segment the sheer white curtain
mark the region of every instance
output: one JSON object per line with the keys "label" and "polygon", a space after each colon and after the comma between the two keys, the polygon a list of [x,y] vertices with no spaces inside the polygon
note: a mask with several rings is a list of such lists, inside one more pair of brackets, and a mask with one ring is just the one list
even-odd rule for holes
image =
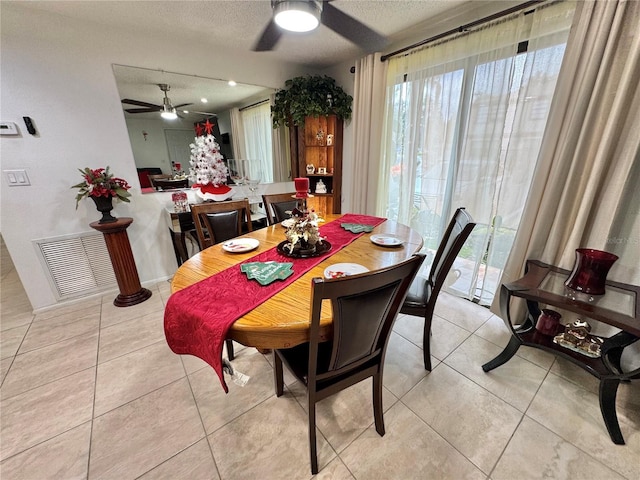
{"label": "sheer white curtain", "polygon": [[565,3],[541,6],[532,14],[519,13],[404,56],[390,59],[387,80],[387,103],[380,187],[382,204],[378,205],[378,212],[412,226],[423,234],[426,248],[434,251],[448,222],[456,207],[464,206],[479,224],[454,265],[457,279],[448,289],[468,298],[478,298],[483,305],[491,303],[517,228],[533,173],[571,22],[573,5]]}
{"label": "sheer white curtain", "polygon": [[251,160],[256,160],[260,162],[262,174],[261,183],[272,183],[274,180],[274,168],[273,155],[271,111],[269,101],[265,101],[253,106],[245,108],[240,111],[244,133],[245,158]]}
{"label": "sheer white curtain", "polygon": [[232,142],[233,151],[235,159],[247,159],[244,139],[245,138],[242,118],[240,110],[237,108],[232,108],[230,111]]}
{"label": "sheer white curtain", "polygon": [[355,77],[353,129],[354,133],[354,151],[353,166],[350,170],[350,177],[342,179],[349,188],[343,191],[343,196],[348,195],[346,202],[351,212],[375,215],[376,209],[377,189],[381,158],[380,141],[382,134],[383,117],[385,102],[384,93],[387,62],[380,62],[380,53],[375,53],[367,56],[357,61]]}

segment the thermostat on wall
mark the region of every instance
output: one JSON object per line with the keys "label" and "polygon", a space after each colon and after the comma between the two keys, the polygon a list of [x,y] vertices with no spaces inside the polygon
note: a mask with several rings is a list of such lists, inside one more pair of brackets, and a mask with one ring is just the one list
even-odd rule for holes
{"label": "thermostat on wall", "polygon": [[3,122],[1,123],[0,124],[0,135],[17,135],[19,134],[16,123],[10,122]]}

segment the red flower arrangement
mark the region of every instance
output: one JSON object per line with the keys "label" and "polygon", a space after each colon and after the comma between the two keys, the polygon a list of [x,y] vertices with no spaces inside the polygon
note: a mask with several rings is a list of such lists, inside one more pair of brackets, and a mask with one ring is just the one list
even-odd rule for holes
{"label": "red flower arrangement", "polygon": [[80,189],[76,197],[76,210],[80,200],[88,196],[95,197],[115,197],[124,202],[131,202],[128,198],[132,195],[127,191],[131,188],[126,180],[113,176],[109,171],[109,165],[105,168],[91,169],[86,167],[84,170],[78,169],[84,178],[84,181],[71,187]]}

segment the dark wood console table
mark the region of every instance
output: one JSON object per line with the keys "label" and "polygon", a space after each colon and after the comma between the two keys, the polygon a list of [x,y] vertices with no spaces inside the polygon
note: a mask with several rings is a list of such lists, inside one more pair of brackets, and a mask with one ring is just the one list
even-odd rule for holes
{"label": "dark wood console table", "polygon": [[[564,358],[579,366],[600,380],[599,397],[601,412],[610,437],[615,444],[624,444],[616,413],[616,395],[619,382],[640,379],[640,368],[627,372],[622,371],[620,360],[624,348],[640,339],[640,287],[607,280],[605,295],[591,297],[568,289],[563,285],[569,275],[570,271],[535,260],[527,260],[525,276],[515,282],[501,286],[500,297],[500,307],[503,320],[513,335],[510,342],[498,356],[481,367],[487,372],[505,363],[515,355],[520,345],[535,347],[551,352]],[[553,337],[544,335],[535,329],[535,323],[541,312],[540,304],[553,306],[578,314],[582,319],[587,318],[599,321],[618,328],[620,332],[604,340],[600,357],[594,358],[578,353],[555,343]],[[526,300],[528,315],[523,324],[514,326],[510,313],[510,301],[512,297],[518,297]]]}
{"label": "dark wood console table", "polygon": [[141,286],[137,270],[131,249],[130,244],[126,230],[134,219],[127,217],[122,218],[118,218],[116,222],[100,224],[98,221],[90,223],[90,227],[103,233],[114,271],[120,291],[120,293],[113,302],[117,307],[123,307],[135,305],[143,302],[153,295],[151,291]]}

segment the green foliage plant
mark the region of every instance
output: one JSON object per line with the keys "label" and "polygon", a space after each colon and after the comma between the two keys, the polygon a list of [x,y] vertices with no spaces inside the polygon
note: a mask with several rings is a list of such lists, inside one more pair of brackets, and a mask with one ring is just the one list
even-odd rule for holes
{"label": "green foliage plant", "polygon": [[341,87],[337,85],[334,79],[328,76],[312,75],[293,77],[285,82],[285,88],[276,92],[274,104],[271,108],[273,127],[277,128],[281,126],[299,126],[304,125],[305,116],[321,116],[334,115],[344,120],[351,119],[353,97],[347,94]]}

